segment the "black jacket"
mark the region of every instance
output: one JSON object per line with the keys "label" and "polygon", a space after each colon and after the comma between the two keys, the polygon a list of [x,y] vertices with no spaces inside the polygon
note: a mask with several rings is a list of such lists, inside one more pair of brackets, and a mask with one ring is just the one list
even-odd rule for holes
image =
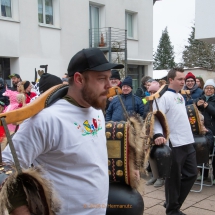
{"label": "black jacket", "polygon": [[[208,105],[205,109],[204,106],[197,106],[197,107],[202,114],[203,114],[204,118],[204,124],[206,128],[210,129],[213,133],[214,137],[215,135],[215,95],[211,97],[207,100]],[[203,94],[196,102],[197,105],[198,100],[202,99],[202,100],[206,101],[206,98]]]}
{"label": "black jacket", "polygon": [[7,106],[10,104],[9,97],[1,95],[7,90],[4,88],[0,88],[0,101],[4,103],[6,107]]}
{"label": "black jacket", "polygon": [[147,90],[144,86],[141,85],[141,87],[137,88],[135,95],[141,98],[141,99],[147,96],[146,95],[145,93],[147,92]]}

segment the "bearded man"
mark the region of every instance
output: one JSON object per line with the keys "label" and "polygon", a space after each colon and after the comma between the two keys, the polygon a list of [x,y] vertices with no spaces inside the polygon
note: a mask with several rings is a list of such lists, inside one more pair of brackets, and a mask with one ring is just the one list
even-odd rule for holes
{"label": "bearded man", "polygon": [[10,88],[12,91],[17,91],[17,85],[21,80],[22,82],[22,80],[19,74],[12,74],[8,77],[11,79],[12,83],[13,86]]}
{"label": "bearded man", "polygon": [[[13,137],[13,141],[21,166],[27,168],[33,163],[35,166],[40,165],[45,169],[47,178],[51,180],[62,202],[62,209],[58,215],[69,215],[73,214],[92,215],[98,214],[105,215],[108,197],[109,182],[108,171],[108,163],[105,130],[105,122],[102,110],[106,105],[107,95],[110,84],[111,69],[115,68],[118,69],[123,68],[123,65],[109,63],[102,52],[96,48],[84,49],[75,54],[71,60],[68,67],[69,87],[67,95],[33,117],[23,122],[18,131]],[[22,190],[18,190],[11,199],[11,208],[9,208],[9,213],[26,215],[30,214],[26,200]],[[3,162],[12,162],[10,149],[7,147],[3,152]]]}

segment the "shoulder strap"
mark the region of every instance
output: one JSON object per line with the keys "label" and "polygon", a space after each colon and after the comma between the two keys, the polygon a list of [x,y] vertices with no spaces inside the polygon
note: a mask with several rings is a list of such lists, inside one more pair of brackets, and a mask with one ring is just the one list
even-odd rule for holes
{"label": "shoulder strap", "polygon": [[136,112],[135,102],[135,98],[133,94],[132,95],[132,106],[134,111]]}

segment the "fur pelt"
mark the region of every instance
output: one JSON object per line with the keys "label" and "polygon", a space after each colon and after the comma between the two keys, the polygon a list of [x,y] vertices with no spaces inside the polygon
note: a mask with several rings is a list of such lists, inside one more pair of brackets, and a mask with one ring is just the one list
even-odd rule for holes
{"label": "fur pelt", "polygon": [[155,117],[159,121],[161,125],[163,130],[163,134],[167,141],[169,140],[169,128],[167,120],[165,115],[160,111],[157,111],[153,112],[149,112],[145,120],[142,132],[143,134],[143,140],[145,147],[145,156],[144,165],[144,169],[146,169],[148,163],[150,151],[151,146],[154,144],[153,141],[154,129]]}
{"label": "fur pelt", "polygon": [[137,114],[133,114],[129,117],[128,124],[129,152],[129,167],[130,185],[131,187],[137,189],[137,188],[139,185],[139,180],[137,174],[139,174],[140,173],[135,174],[136,169],[137,170],[139,171],[140,169],[145,156],[144,151],[144,146],[141,131],[142,133],[143,122],[142,118],[138,115]]}
{"label": "fur pelt", "polygon": [[22,174],[18,174],[16,171],[8,177],[3,186],[0,192],[0,215],[6,215],[5,212],[9,207],[10,209],[10,204],[8,194],[8,190],[12,190],[13,191],[14,186],[17,182],[17,180],[20,180],[23,186],[23,188],[27,197],[28,206],[30,211],[32,214],[49,215],[55,215],[60,209],[60,202],[56,196],[55,192],[54,192],[52,187],[51,182],[46,179],[45,178],[42,169],[37,167],[37,168],[22,169]]}

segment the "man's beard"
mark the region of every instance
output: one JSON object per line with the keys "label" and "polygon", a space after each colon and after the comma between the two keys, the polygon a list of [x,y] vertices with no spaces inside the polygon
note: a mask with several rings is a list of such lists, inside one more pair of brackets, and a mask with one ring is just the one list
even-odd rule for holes
{"label": "man's beard", "polygon": [[101,98],[99,101],[99,97],[103,95],[107,95],[108,93],[108,89],[107,91],[100,94],[99,95],[95,93],[89,88],[87,82],[86,84],[82,90],[81,92],[82,94],[83,99],[94,108],[96,109],[100,109],[104,110],[106,107],[107,98],[105,98],[101,100]]}

